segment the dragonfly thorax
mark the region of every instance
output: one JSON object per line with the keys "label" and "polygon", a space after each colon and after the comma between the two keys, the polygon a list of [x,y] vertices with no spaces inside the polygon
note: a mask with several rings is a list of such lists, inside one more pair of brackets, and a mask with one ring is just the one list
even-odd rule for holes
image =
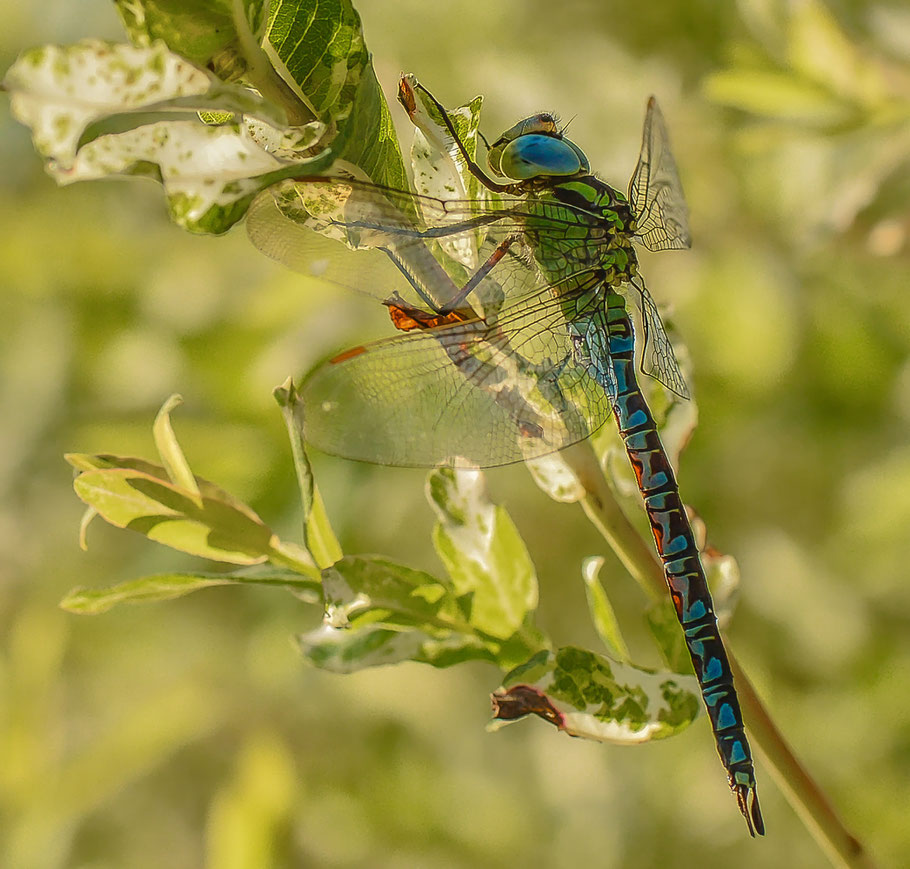
{"label": "dragonfly thorax", "polygon": [[495,173],[516,181],[526,181],[537,178],[555,177],[559,178],[584,174],[591,170],[587,157],[579,147],[563,136],[553,115],[542,113],[522,120],[500,136],[492,146],[488,155],[488,163]]}
{"label": "dragonfly thorax", "polygon": [[635,218],[630,204],[621,193],[593,175],[585,175],[561,181],[529,194],[529,207],[523,222],[535,260],[547,279],[556,285],[561,281],[566,288],[574,283],[572,276],[577,276],[584,282],[584,275],[599,274],[604,284],[615,285],[628,282],[637,274],[638,264],[633,245],[636,229]]}

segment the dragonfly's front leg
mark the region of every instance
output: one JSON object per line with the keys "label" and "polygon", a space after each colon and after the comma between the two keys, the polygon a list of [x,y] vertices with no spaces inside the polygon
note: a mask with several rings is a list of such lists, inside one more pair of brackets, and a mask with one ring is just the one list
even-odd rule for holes
{"label": "dragonfly's front leg", "polygon": [[[424,287],[428,282],[426,275],[420,280],[418,270],[410,265],[391,249],[383,247],[381,249],[395,265],[403,275],[422,301],[434,312],[439,313],[444,306],[439,304],[432,298]],[[425,255],[429,257],[421,270],[426,273],[428,265],[432,271],[437,283],[441,280],[448,282],[457,293],[456,286],[427,250]],[[388,299],[385,304],[390,304]]]}
{"label": "dragonfly's front leg", "polygon": [[419,89],[434,105],[453,140],[468,171],[488,189],[503,193],[514,193],[519,186],[515,182],[503,184],[489,177],[474,160],[465,145],[454,126],[445,107],[424,87],[417,82],[413,77],[405,76],[400,80],[399,89],[399,101],[413,120],[417,112],[417,105],[413,89]]}
{"label": "dragonfly's front leg", "polygon": [[443,307],[442,312],[448,312],[454,310],[465,301],[468,296],[503,258],[514,243],[518,240],[518,236],[514,234],[504,238],[487,259],[461,289],[457,295]]}

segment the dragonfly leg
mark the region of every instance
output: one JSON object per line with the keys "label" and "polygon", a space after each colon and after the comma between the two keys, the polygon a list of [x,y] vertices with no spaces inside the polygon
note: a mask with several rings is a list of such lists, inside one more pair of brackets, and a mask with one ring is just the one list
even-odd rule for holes
{"label": "dragonfly leg", "polygon": [[[452,137],[469,171],[483,184],[489,189],[499,192],[510,193],[515,192],[517,185],[513,184],[503,184],[495,181],[486,174],[472,158],[458,135],[446,109],[442,105],[427,89],[420,84],[416,84],[416,88],[432,102],[440,114],[449,133]],[[416,111],[416,107],[411,86],[403,78],[399,87],[399,100],[410,116]]]}
{"label": "dragonfly leg", "polygon": [[[462,305],[470,294],[502,259],[514,242],[518,240],[518,235],[511,235],[504,239],[464,285],[460,289],[451,281],[452,296],[447,302],[441,305],[430,297],[421,284],[419,277],[406,261],[389,248],[381,248],[404,276],[422,301],[437,314],[450,314]],[[436,277],[448,277],[437,265],[435,271],[443,272]]]}
{"label": "dragonfly leg", "polygon": [[441,312],[447,313],[458,307],[466,300],[468,296],[503,258],[511,247],[518,239],[518,235],[510,235],[503,239],[484,263],[476,271],[456,295],[456,296],[442,307]]}
{"label": "dragonfly leg", "polygon": [[396,255],[394,251],[384,247],[380,248],[395,265],[408,281],[411,286],[423,302],[429,306],[436,313],[442,312],[443,308],[426,293],[415,276],[402,259]]}

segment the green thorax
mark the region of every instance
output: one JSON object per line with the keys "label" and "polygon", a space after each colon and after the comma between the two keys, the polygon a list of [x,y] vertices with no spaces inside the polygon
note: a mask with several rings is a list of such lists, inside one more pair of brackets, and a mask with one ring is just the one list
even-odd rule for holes
{"label": "green thorax", "polygon": [[637,229],[631,206],[622,194],[594,176],[586,175],[534,190],[529,193],[524,228],[535,261],[558,296],[573,292],[577,287],[590,285],[594,274],[598,275],[602,284],[617,285],[628,281],[637,274],[637,260],[631,243]]}

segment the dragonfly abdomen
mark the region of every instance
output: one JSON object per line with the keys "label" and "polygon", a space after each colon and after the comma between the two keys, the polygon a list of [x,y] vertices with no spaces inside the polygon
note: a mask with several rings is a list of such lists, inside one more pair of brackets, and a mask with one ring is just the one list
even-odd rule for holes
{"label": "dragonfly abdomen", "polygon": [[608,287],[606,296],[608,363],[610,392],[614,415],[628,456],[637,479],[671,596],[701,690],[715,738],[717,749],[728,775],[728,780],[751,832],[763,834],[764,827],[758,802],[751,754],[729,663],[718,628],[709,589],[692,528],[679,492],[672,466],[661,442],[655,421],[636,381],[633,328],[622,297]]}

